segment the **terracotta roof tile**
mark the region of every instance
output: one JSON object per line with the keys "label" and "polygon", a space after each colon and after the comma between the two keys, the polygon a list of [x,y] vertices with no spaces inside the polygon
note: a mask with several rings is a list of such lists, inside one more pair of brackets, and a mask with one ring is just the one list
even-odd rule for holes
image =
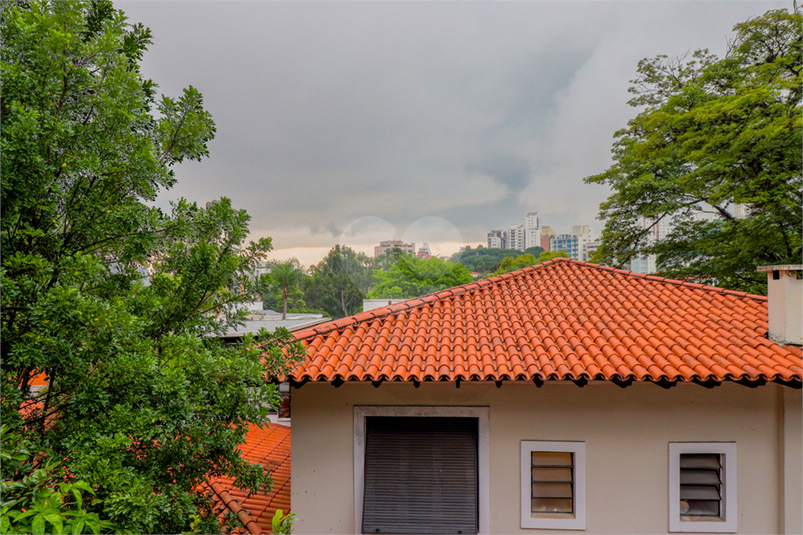
{"label": "terracotta roof tile", "polygon": [[560,380],[675,381],[773,381],[800,386],[803,363],[800,347],[779,345],[767,339],[767,297],[646,275],[564,259],[556,260],[297,331],[294,336],[306,343],[308,358],[289,375],[293,381],[332,381],[338,379],[354,381]]}
{"label": "terracotta roof tile", "polygon": [[211,478],[206,487],[211,489],[216,506],[229,509],[236,514],[246,527],[246,531],[238,533],[261,534],[271,533],[272,519],[277,509],[281,509],[285,514],[290,510],[290,458],[291,436],[289,427],[277,424],[271,424],[263,429],[256,426],[250,427],[244,444],[240,447],[242,457],[249,462],[262,464],[269,471],[273,480],[272,490],[266,495],[262,494],[249,495],[247,491],[233,486],[233,479],[226,477]]}

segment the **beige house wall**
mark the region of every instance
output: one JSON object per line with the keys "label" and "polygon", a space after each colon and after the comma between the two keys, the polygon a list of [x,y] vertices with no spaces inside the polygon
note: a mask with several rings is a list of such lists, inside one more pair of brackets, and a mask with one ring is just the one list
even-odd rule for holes
{"label": "beige house wall", "polygon": [[532,384],[505,383],[499,389],[493,384],[463,383],[459,389],[453,383],[424,383],[417,389],[411,384],[346,384],[340,387],[310,383],[292,391],[292,508],[297,517],[293,533],[355,533],[354,504],[354,405],[489,406],[490,418],[490,533],[567,533],[563,531],[520,528],[520,444],[521,440],[582,441],[586,444],[587,533],[668,533],[668,442],[737,442],[738,451],[738,533],[763,534],[785,532],[800,527],[801,481],[801,423],[800,392],[770,385],[753,389],[730,383],[711,389],[688,383],[666,390],[652,384],[635,384],[623,390],[609,383],[592,383],[582,388],[571,383],[549,384],[539,388]]}
{"label": "beige house wall", "polygon": [[789,534],[803,534],[803,392],[799,390],[784,389],[781,396],[783,424],[781,425],[779,441],[783,457],[783,488],[781,494],[782,499],[781,506],[783,510],[782,532]]}

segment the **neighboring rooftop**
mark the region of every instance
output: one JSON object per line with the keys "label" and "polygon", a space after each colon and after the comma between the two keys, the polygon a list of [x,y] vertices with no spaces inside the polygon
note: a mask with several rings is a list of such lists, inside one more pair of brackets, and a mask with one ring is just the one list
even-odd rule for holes
{"label": "neighboring rooftop", "polygon": [[289,375],[294,382],[315,381],[489,381],[522,380],[526,381],[571,380],[583,384],[590,380],[606,380],[625,386],[634,381],[652,381],[667,387],[679,382],[696,382],[711,386],[727,380],[756,386],[771,381],[800,388],[803,365],[801,347],[780,345],[767,338],[767,297],[646,275],[565,259],[556,260],[296,331],[296,338],[307,343],[308,358]]}
{"label": "neighboring rooftop", "polygon": [[227,332],[224,339],[232,341],[243,336],[247,333],[254,334],[265,328],[268,332],[272,332],[281,327],[290,331],[294,331],[310,327],[314,325],[329,321],[330,319],[322,314],[304,313],[286,313],[286,320],[282,320],[282,313],[271,310],[266,310],[262,311],[253,311],[244,326],[240,326]]}
{"label": "neighboring rooftop", "polygon": [[246,527],[246,531],[241,533],[258,534],[271,533],[272,520],[276,510],[281,509],[286,515],[290,508],[291,444],[290,428],[279,424],[272,424],[264,429],[255,426],[251,427],[246,437],[246,441],[240,448],[244,459],[250,462],[262,464],[266,469],[270,470],[273,481],[272,489],[267,495],[257,494],[249,496],[247,491],[233,486],[233,479],[226,477],[213,478],[207,485],[212,491],[216,507],[222,507],[235,513]]}

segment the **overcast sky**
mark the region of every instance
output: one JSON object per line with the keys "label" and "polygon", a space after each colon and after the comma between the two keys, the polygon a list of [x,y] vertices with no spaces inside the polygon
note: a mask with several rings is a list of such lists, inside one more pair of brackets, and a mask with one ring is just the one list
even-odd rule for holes
{"label": "overcast sky", "polygon": [[661,54],[678,55],[704,47],[722,56],[733,25],[771,9],[792,7],[790,2],[465,2],[117,2],[131,20],[152,28],[154,43],[144,59],[143,70],[167,96],[177,96],[190,84],[201,91],[218,127],[210,158],[177,167],[178,186],[159,197],[162,205],[181,196],[201,204],[224,195],[252,215],[251,237],[273,237],[275,260],[296,256],[306,265],[317,263],[336,242],[367,252],[382,238],[429,243],[435,254],[452,254],[460,244],[484,244],[487,231],[524,223],[526,212],[535,211],[556,233],[569,232],[573,224],[590,224],[599,232],[598,205],[609,193],[603,186],[585,185],[582,178],[608,168],[613,134],[638,112],[627,105],[628,87],[640,59]]}

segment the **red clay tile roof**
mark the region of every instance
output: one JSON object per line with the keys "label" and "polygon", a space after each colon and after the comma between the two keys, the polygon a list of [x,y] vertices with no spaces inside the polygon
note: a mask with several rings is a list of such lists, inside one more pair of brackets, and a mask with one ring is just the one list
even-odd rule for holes
{"label": "red clay tile roof", "polygon": [[261,464],[270,471],[273,482],[272,490],[267,495],[259,494],[248,496],[248,492],[233,486],[233,479],[226,477],[213,478],[207,485],[212,490],[216,506],[227,508],[236,514],[246,527],[245,533],[256,534],[271,533],[272,519],[277,509],[281,509],[286,515],[290,509],[290,461],[291,435],[289,427],[271,423],[269,428],[259,429],[256,425],[249,428],[245,443],[240,447],[242,457],[251,462]]}
{"label": "red clay tile roof", "polygon": [[710,386],[727,379],[753,385],[773,381],[799,387],[803,365],[801,348],[774,343],[767,338],[767,297],[639,274],[567,259],[555,260],[301,330],[293,334],[307,345],[308,359],[289,374],[292,381],[487,381],[520,380],[540,382],[547,380],[609,380],[624,386],[633,381],[652,381],[667,386],[679,381],[696,381]]}

